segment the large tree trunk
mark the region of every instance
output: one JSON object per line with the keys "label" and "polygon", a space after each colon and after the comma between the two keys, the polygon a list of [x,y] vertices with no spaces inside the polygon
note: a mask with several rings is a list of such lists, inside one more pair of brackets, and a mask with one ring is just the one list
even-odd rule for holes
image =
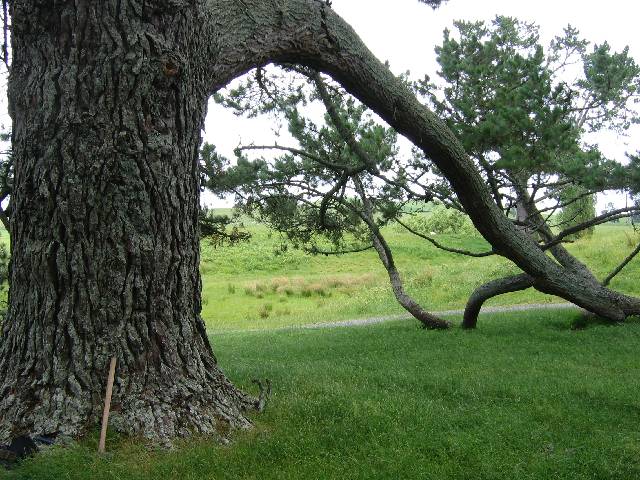
{"label": "large tree trunk", "polygon": [[119,430],[158,439],[198,432],[211,432],[250,425],[242,410],[257,404],[231,385],[218,368],[200,317],[200,290],[197,224],[198,194],[197,153],[207,96],[250,68],[273,61],[301,63],[329,73],[431,157],[450,181],[477,228],[499,253],[511,259],[535,279],[535,288],[560,295],[590,310],[616,319],[640,311],[640,301],[593,285],[591,279],[548,258],[531,239],[516,230],[496,206],[486,186],[453,134],[406,89],[365,47],[350,27],[333,13],[325,1],[304,0],[12,0],[13,64],[10,79],[10,109],[14,124],[15,179],[11,233],[13,252],[9,309],[0,340],[0,439],[20,433],[79,434],[95,424],[99,414],[109,356],[116,355],[119,363],[114,394],[114,424]]}
{"label": "large tree trunk", "polygon": [[10,81],[10,94],[15,166],[15,188],[11,226],[12,258],[10,303],[0,346],[0,439],[24,433],[76,435],[95,425],[100,413],[109,357],[116,356],[118,361],[111,420],[118,430],[161,440],[195,432],[214,434],[250,424],[242,412],[252,401],[229,383],[216,364],[200,315],[201,308],[197,219],[199,205],[198,152],[207,96],[188,52],[197,47],[192,36],[200,20],[196,4],[173,8],[166,2],[88,1],[13,1],[13,59]]}

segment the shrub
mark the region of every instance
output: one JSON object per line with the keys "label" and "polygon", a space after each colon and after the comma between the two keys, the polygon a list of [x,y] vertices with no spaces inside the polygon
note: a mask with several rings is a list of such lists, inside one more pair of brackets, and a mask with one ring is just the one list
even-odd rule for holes
{"label": "shrub", "polygon": [[268,303],[267,304],[263,304],[258,310],[258,314],[260,318],[264,319],[268,318],[270,314],[273,309],[273,305]]}
{"label": "shrub", "polygon": [[433,210],[426,214],[416,215],[411,217],[406,222],[411,228],[423,234],[443,234],[472,235],[477,233],[469,217],[460,211],[451,208],[447,208],[442,205],[436,205]]}

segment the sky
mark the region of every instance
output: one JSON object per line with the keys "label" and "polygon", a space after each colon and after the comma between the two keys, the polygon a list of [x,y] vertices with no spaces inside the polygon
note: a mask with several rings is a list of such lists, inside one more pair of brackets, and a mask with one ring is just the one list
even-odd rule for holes
{"label": "sky", "polygon": [[[538,24],[543,45],[570,24],[579,30],[583,37],[597,44],[606,41],[617,51],[629,45],[631,54],[640,64],[640,37],[639,33],[640,3],[633,0],[610,0],[606,2],[589,0],[451,0],[435,11],[416,0],[333,0],[332,8],[353,26],[355,30],[372,52],[382,61],[389,61],[392,71],[398,75],[409,70],[413,79],[423,78],[425,74],[436,77],[437,67],[434,47],[441,43],[443,29],[452,29],[454,20],[490,20],[497,15],[507,15]],[[271,126],[267,121],[239,119],[221,107],[210,103],[203,140],[216,144],[220,152],[231,157],[233,149],[240,143],[271,143]],[[614,134],[598,136],[596,140],[604,154],[612,158],[623,159],[625,152],[640,151],[640,126],[636,126],[626,138]],[[613,194],[598,199],[598,212],[609,201],[624,207],[625,196]],[[220,201],[205,193],[202,200],[205,204],[217,206],[228,205],[229,201]]]}

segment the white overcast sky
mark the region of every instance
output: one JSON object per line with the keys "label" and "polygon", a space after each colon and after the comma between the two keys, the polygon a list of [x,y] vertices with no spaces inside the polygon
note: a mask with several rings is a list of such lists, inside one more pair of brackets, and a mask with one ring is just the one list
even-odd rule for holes
{"label": "white overcast sky", "polygon": [[[413,79],[422,78],[426,73],[435,78],[437,69],[434,47],[441,43],[443,29],[452,27],[454,20],[490,20],[497,15],[507,15],[539,24],[543,45],[569,25],[578,28],[583,37],[595,43],[607,41],[617,51],[628,45],[632,56],[640,63],[640,22],[640,2],[633,0],[609,0],[605,2],[590,0],[452,0],[435,11],[416,0],[333,0],[333,9],[351,24],[373,53],[382,61],[389,60],[392,71],[399,74],[409,70]],[[265,121],[242,121],[218,106],[210,104],[204,139],[217,145],[220,151],[230,157],[234,147],[241,142],[267,143],[272,138],[269,124]],[[624,158],[624,153],[640,150],[640,128],[636,127],[627,138],[610,135],[597,138],[602,149],[609,157]],[[617,205],[624,205],[625,198],[616,194],[598,200],[598,209],[602,208],[605,202],[613,200]],[[207,204],[222,205],[206,194],[202,199]]]}

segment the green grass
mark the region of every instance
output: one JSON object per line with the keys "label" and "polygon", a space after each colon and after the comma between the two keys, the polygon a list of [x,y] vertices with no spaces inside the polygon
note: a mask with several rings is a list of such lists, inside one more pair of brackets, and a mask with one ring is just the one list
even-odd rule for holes
{"label": "green grass", "polygon": [[[280,242],[261,226],[249,225],[255,236],[251,243],[217,249],[202,243],[203,311],[220,364],[235,383],[251,392],[251,378],[270,378],[275,389],[266,413],[254,416],[255,428],[248,432],[234,432],[231,445],[219,446],[207,438],[178,442],[172,452],[150,448],[138,439],[109,437],[109,455],[97,457],[95,435],[70,448],[55,447],[3,475],[9,479],[335,479],[640,479],[640,380],[637,357],[640,346],[640,320],[617,326],[590,323],[583,329],[584,322],[575,311],[544,311],[482,316],[477,331],[430,332],[418,329],[415,321],[397,321],[374,326],[318,330],[270,328],[402,312],[391,295],[386,274],[373,251],[339,257],[312,257],[295,250],[278,248]],[[472,290],[484,281],[516,271],[501,258],[470,259],[442,252],[409,235],[388,228],[387,235],[410,292],[429,309],[461,308]],[[599,228],[593,237],[568,246],[602,278],[627,254],[638,239],[627,224]],[[639,295],[640,261],[634,260],[612,286]],[[530,291],[495,298],[494,304],[553,302],[559,299]],[[440,235],[441,242],[478,251],[488,248],[481,239]]]}
{"label": "green grass", "polygon": [[[203,316],[211,332],[250,329],[260,329],[399,313],[403,312],[393,297],[386,273],[374,251],[345,255],[338,257],[311,256],[294,249],[280,250],[278,239],[261,226],[249,224],[254,236],[251,242],[232,247],[213,248],[205,240],[202,246]],[[517,272],[510,262],[497,256],[477,259],[447,253],[410,234],[389,227],[385,232],[405,281],[407,289],[426,309],[439,310],[462,308],[471,292],[478,286],[491,279]],[[629,224],[601,226],[592,238],[570,244],[568,248],[587,263],[600,278],[604,278],[633,248],[639,239]],[[497,297],[487,304],[493,305],[558,302],[563,300],[530,290]],[[636,258],[613,283],[612,287],[628,293],[640,294],[640,262]],[[488,250],[487,244],[481,238],[440,235],[437,239],[446,244],[475,251]]]}
{"label": "green grass", "polygon": [[71,448],[54,448],[4,475],[9,479],[262,479],[587,479],[640,479],[640,379],[637,353],[640,349],[640,322],[632,321],[620,326],[593,325],[581,331],[569,328],[577,319],[576,312],[544,311],[482,317],[479,331],[467,332],[457,329],[446,332],[423,331],[410,321],[355,328],[224,333],[211,336],[218,359],[234,382],[250,390],[249,378],[271,378],[275,394],[265,413],[255,416],[256,429],[247,433],[236,433],[230,446],[219,446],[206,439],[191,440],[168,452],[148,449],[140,441],[110,438],[107,457],[97,457],[95,437]]}

